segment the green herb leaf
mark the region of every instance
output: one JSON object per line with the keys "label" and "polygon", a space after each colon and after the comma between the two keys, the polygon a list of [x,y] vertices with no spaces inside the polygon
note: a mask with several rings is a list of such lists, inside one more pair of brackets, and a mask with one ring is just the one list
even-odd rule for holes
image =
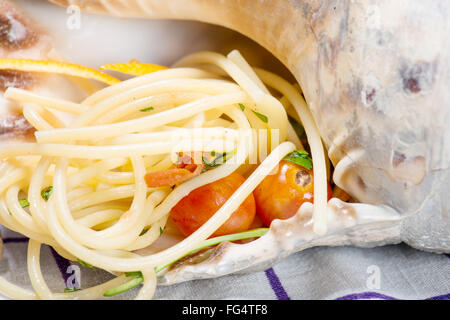
{"label": "green herb leaf", "polygon": [[44,200],[48,201],[51,195],[53,190],[53,186],[50,186],[46,188],[41,191],[41,195]]}
{"label": "green herb leaf", "polygon": [[139,236],[142,236],[148,232],[149,228],[145,229],[143,229]]}
{"label": "green herb leaf", "polygon": [[292,152],[283,158],[283,160],[290,161],[299,165],[307,169],[312,169],[313,165],[311,158],[309,157],[309,153],[304,150],[297,150]]}
{"label": "green herb leaf", "polygon": [[202,159],[203,163],[208,167],[213,167],[214,160],[211,162],[209,162],[209,159],[207,157],[203,156]]}
{"label": "green herb leaf", "polygon": [[132,289],[139,285],[144,281],[143,277],[137,277],[121,285],[114,288],[108,290],[104,292],[104,296],[114,296]]}
{"label": "green herb leaf", "polygon": [[107,290],[104,294],[104,296],[113,296],[118,294],[129,290],[132,289],[140,284],[144,281],[142,272],[138,271],[134,271],[136,272],[125,272],[125,276],[128,277],[133,277],[133,279],[121,285],[111,289]]}
{"label": "green herb leaf", "polygon": [[31,206],[30,205],[30,204],[27,199],[21,199],[20,198],[19,203],[23,209],[24,208]]}
{"label": "green herb leaf", "polygon": [[153,107],[149,107],[147,108],[141,109],[140,112],[148,112],[154,110],[154,108]]}
{"label": "green herb leaf", "polygon": [[203,241],[198,247],[166,265],[161,267],[155,268],[155,272],[159,272],[164,269],[171,265],[182,258],[188,255],[205,248],[227,241],[233,241],[246,239],[251,238],[260,237],[264,235],[270,228],[258,228],[256,229],[250,230],[243,232],[220,236],[208,239]]}
{"label": "green herb leaf", "polygon": [[160,227],[160,235],[162,235],[164,230],[162,229],[164,228]]}
{"label": "green herb leaf", "polygon": [[243,104],[239,103],[240,108],[243,112],[245,110],[245,106]]}
{"label": "green herb leaf", "polygon": [[229,152],[227,153],[223,153],[217,156],[213,161],[209,162],[209,159],[203,156],[202,159],[203,163],[208,167],[206,168],[213,168],[218,166],[222,164],[226,161],[228,156],[234,153],[235,152]]}
{"label": "green herb leaf", "polygon": [[268,123],[268,117],[263,114],[260,113],[254,110],[251,111],[259,118],[259,119],[265,123]]}
{"label": "green herb leaf", "polygon": [[64,291],[66,293],[78,291],[81,289],[75,288],[65,288]]}
{"label": "green herb leaf", "polygon": [[126,277],[143,277],[142,272],[138,271],[134,271],[136,272],[125,272]]}
{"label": "green herb leaf", "polygon": [[94,269],[94,267],[90,264],[78,258],[78,260],[77,258],[79,264],[84,267],[92,269]]}

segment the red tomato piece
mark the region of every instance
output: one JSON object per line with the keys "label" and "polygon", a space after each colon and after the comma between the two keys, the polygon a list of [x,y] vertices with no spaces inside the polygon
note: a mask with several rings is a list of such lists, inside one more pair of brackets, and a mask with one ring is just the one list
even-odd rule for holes
{"label": "red tomato piece", "polygon": [[[219,209],[244,182],[246,179],[237,173],[232,173],[231,175],[193,190],[185,197],[179,201],[171,211],[171,217],[174,222],[182,233],[186,236],[190,235],[195,231],[214,215]],[[255,202],[253,194],[250,194],[240,206],[220,228],[213,233],[212,237],[245,231],[250,227],[255,217]]]}
{"label": "red tomato piece", "polygon": [[[258,186],[254,192],[257,214],[266,226],[270,226],[271,222],[275,219],[288,219],[294,215],[304,202],[314,202],[314,183],[313,170],[305,168],[290,161],[284,160],[280,162],[277,173],[272,175],[268,175]],[[330,184],[328,182],[328,199],[332,198],[332,192]]]}

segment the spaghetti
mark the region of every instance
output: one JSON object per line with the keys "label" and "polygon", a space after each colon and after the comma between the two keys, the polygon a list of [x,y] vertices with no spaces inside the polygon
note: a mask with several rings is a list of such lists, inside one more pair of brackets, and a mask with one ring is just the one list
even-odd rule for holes
{"label": "spaghetti", "polygon": [[[284,106],[292,105],[306,131],[314,164],[314,230],[318,233],[326,233],[327,171],[323,146],[317,128],[300,92],[284,79],[267,71],[250,67],[237,50],[226,56],[210,52],[195,53],[182,59],[169,69],[152,67],[154,72],[119,82],[105,74],[72,65],[59,71],[57,62],[51,65],[51,72],[64,73],[68,70],[77,70],[76,76],[90,77],[112,85],[94,92],[82,104],[42,96],[20,89],[8,88],[5,98],[28,103],[23,112],[24,116],[35,128],[36,142],[4,144],[0,152],[0,224],[30,238],[28,250],[28,271],[34,291],[22,289],[0,277],[0,292],[17,299],[90,299],[97,298],[128,281],[124,273],[140,271],[144,283],[136,299],[148,299],[154,295],[158,270],[192,251],[220,227],[286,155],[302,146],[289,122]],[[138,255],[135,251],[152,245],[159,237],[167,222],[171,209],[194,189],[226,177],[237,170],[246,171],[247,179],[211,218],[192,234],[170,248],[146,256]],[[42,275],[39,259],[41,243],[49,245],[63,256],[72,260],[80,259],[91,265],[120,275],[109,282],[90,288],[72,292],[56,293],[50,291]],[[206,171],[172,188],[168,187],[148,188],[144,178],[147,173],[170,168],[178,153],[212,152],[232,154],[223,164]],[[46,72],[44,63],[27,62],[7,61],[7,68],[16,67],[23,71]],[[73,119],[68,126],[52,113],[52,109],[67,113]],[[116,68],[113,64],[106,69],[124,71],[125,64]],[[269,150],[267,157],[261,155],[261,150]],[[254,159],[253,166],[248,166],[249,159]],[[29,205],[23,206],[24,198]]]}

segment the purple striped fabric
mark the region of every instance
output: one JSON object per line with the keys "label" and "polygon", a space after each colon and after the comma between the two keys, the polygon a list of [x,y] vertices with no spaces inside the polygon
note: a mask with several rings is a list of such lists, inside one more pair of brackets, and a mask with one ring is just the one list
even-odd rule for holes
{"label": "purple striped fabric", "polygon": [[3,241],[5,244],[8,243],[24,243],[29,241],[29,239],[27,238],[4,238]]}
{"label": "purple striped fabric", "polygon": [[[51,252],[57,265],[65,284],[70,276],[71,275],[66,272],[68,268],[71,264],[68,260],[59,255],[51,246],[50,248]],[[10,243],[26,243],[30,240],[27,238],[5,238],[3,239],[2,239],[5,244]]]}
{"label": "purple striped fabric", "polygon": [[[403,300],[392,296],[385,295],[377,292],[362,292],[360,293],[355,293],[349,294],[335,299],[338,300],[352,300],[369,299],[373,299],[394,300]],[[441,295],[437,296],[434,296],[429,298],[423,299],[421,300],[450,300],[450,293],[448,294]]]}
{"label": "purple striped fabric", "polygon": [[70,273],[67,273],[68,268],[71,264],[69,260],[66,259],[61,256],[51,247],[50,246],[51,251],[62,277],[64,281],[64,283],[67,283],[68,278],[70,277]]}
{"label": "purple striped fabric", "polygon": [[390,296],[375,292],[362,292],[360,293],[354,293],[343,296],[336,299],[337,300],[351,300],[370,299],[374,299],[393,300],[400,300],[398,299]]}
{"label": "purple striped fabric", "polygon": [[450,293],[442,295],[431,297],[423,300],[450,300]]}
{"label": "purple striped fabric", "polygon": [[274,292],[278,300],[290,300],[290,298],[282,285],[280,280],[278,276],[276,274],[273,268],[271,268],[264,271],[268,279],[272,289]]}
{"label": "purple striped fabric", "polygon": [[[68,260],[62,257],[51,247],[50,246],[51,253],[54,258],[63,279],[65,283],[66,283],[70,275],[70,274],[66,273],[66,272],[68,268],[71,264]],[[29,239],[27,238],[4,238],[3,241],[5,244],[10,243],[25,243],[29,241]]]}
{"label": "purple striped fabric", "polygon": [[[264,271],[265,272],[271,287],[278,300],[290,300],[290,299],[279,278],[272,267]],[[395,300],[401,300],[401,299],[391,296],[376,292],[361,292],[359,293],[351,293],[335,299],[338,300],[349,300],[372,299]],[[60,271],[61,275],[66,283],[70,275],[66,272],[71,263],[66,259],[61,256],[50,246],[51,252]],[[4,238],[3,241],[5,244],[10,243],[24,243],[28,242],[29,238]],[[431,297],[422,300],[450,300],[450,293]],[[450,253],[445,255],[450,259]]]}

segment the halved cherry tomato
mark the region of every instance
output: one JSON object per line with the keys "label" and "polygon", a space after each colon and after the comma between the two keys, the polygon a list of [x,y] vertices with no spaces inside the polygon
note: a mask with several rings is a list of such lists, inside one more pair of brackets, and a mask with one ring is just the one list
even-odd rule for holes
{"label": "halved cherry tomato", "polygon": [[[314,186],[313,169],[307,169],[290,161],[284,160],[280,162],[277,173],[272,175],[268,175],[258,186],[254,192],[257,214],[266,226],[270,226],[271,222],[275,219],[287,219],[294,215],[304,202],[309,202],[313,203],[314,199]],[[330,184],[328,182],[328,199],[332,197],[332,192]]]}
{"label": "halved cherry tomato", "polygon": [[[219,209],[231,196],[246,179],[237,173],[232,173],[231,175],[191,191],[188,195],[179,201],[171,211],[171,218],[182,233],[186,236],[190,235],[206,222],[212,216],[216,213]],[[240,206],[220,228],[214,232],[213,237],[228,234],[246,231],[251,225],[255,217],[255,200],[251,193]]]}

